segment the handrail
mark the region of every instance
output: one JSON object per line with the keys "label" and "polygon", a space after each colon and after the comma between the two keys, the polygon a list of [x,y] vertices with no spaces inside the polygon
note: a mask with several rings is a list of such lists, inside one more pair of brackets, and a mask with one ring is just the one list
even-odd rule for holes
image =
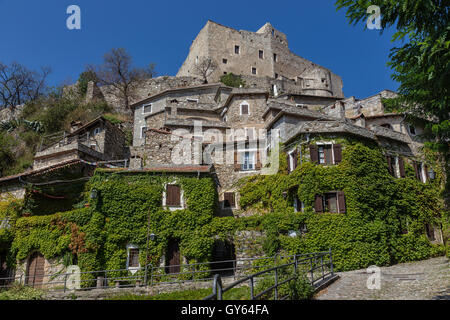
{"label": "handrail", "polygon": [[[327,252],[320,252],[298,255],[294,255],[294,261],[260,271],[238,280],[223,288],[222,284],[221,275],[216,274],[213,281],[212,294],[211,294],[202,300],[222,300],[224,293],[237,286],[248,281],[250,282],[250,299],[253,300],[260,298],[265,294],[274,290],[274,294],[275,300],[278,300],[278,288],[282,285],[296,279],[298,272],[298,265],[310,262],[310,268],[305,272],[310,274],[311,277],[310,282],[312,286],[319,279],[314,279],[314,270],[321,269],[322,271],[321,279],[325,281],[325,277],[329,275],[334,276],[332,257],[332,253],[331,249]],[[275,284],[255,295],[254,292],[254,280],[258,277],[272,272],[273,270],[275,273]],[[294,276],[292,276],[279,282],[278,271],[294,264]],[[324,266],[329,265],[331,270],[327,273],[325,273]],[[316,259],[320,257],[320,266],[313,266],[313,259],[315,264],[319,263]],[[325,256],[329,256],[329,261],[325,262],[323,258]],[[308,256],[299,260],[300,259],[297,258],[303,256]],[[288,297],[283,297],[280,299],[284,299]]]}

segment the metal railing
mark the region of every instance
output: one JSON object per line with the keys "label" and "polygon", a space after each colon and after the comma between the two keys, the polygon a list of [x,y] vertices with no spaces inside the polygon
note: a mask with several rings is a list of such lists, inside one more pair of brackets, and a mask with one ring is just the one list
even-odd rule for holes
{"label": "metal railing", "polygon": [[[327,275],[324,271],[325,262],[323,258],[329,255],[331,259],[327,262],[331,267],[331,273],[333,273],[332,269],[331,250],[330,252],[284,256],[250,258],[199,263],[164,266],[154,266],[150,264],[146,266],[126,269],[86,271],[76,273],[79,284],[76,289],[81,290],[151,286],[162,284],[170,284],[196,282],[208,282],[220,275],[220,280],[235,281],[245,282],[250,276],[254,279],[260,274],[264,274],[275,268],[280,268],[283,266],[275,266],[281,261],[294,261],[287,265],[297,262],[296,266],[301,266],[304,261],[309,261],[312,267],[307,270],[312,270],[311,277],[313,282],[317,280],[314,271],[321,268],[323,278]],[[24,274],[0,278],[0,289],[9,288],[15,284],[45,289],[52,291],[65,291],[73,289],[74,273],[59,272],[50,274],[35,274],[31,276]],[[180,272],[169,272],[177,268]]]}
{"label": "metal railing", "polygon": [[[327,280],[333,278],[334,274],[331,248],[328,252],[322,252],[307,254],[293,256],[293,261],[272,267],[267,269],[250,275],[236,281],[223,288],[222,277],[218,274],[215,275],[213,282],[212,294],[204,298],[204,300],[223,300],[224,293],[240,285],[245,285],[247,282],[250,289],[250,300],[255,300],[259,299],[273,291],[275,300],[284,300],[288,298],[288,295],[279,297],[279,291],[281,286],[291,281],[296,280],[300,274],[304,274],[314,288],[317,288]],[[274,284],[264,289],[260,293],[255,293],[255,283],[265,278],[271,278],[273,274]],[[289,267],[293,267],[293,272],[285,272]],[[316,270],[320,270],[320,276],[316,278]],[[326,260],[323,258],[329,258]]]}

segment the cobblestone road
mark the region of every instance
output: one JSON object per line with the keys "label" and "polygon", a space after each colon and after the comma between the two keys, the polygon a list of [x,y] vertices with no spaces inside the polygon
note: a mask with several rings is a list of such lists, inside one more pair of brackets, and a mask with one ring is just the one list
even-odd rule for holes
{"label": "cobblestone road", "polygon": [[440,257],[427,260],[409,263],[405,263],[381,268],[381,274],[380,289],[369,290],[367,287],[367,279],[374,273],[367,273],[366,269],[354,271],[338,273],[340,277],[338,280],[322,291],[318,293],[315,299],[339,300],[394,300],[441,299],[450,300],[450,264],[448,259],[444,257]]}

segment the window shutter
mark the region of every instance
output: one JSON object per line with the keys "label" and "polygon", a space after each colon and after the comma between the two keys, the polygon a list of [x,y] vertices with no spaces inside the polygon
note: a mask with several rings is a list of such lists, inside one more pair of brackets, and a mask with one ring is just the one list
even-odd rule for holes
{"label": "window shutter", "polygon": [[420,180],[419,169],[418,171],[418,166],[417,162],[413,162],[414,172],[415,170],[415,175],[416,179]]}
{"label": "window shutter", "polygon": [[224,195],[224,207],[227,208],[232,207],[230,208],[235,208],[235,196],[234,192],[225,192]]}
{"label": "window shutter", "polygon": [[391,175],[393,174],[392,169],[391,161],[391,157],[390,156],[386,156],[386,158],[388,166],[388,170]]}
{"label": "window shutter", "polygon": [[298,151],[296,148],[295,151],[293,153],[293,168],[291,169],[295,170],[297,168],[298,162]]}
{"label": "window shutter", "polygon": [[345,195],[344,192],[340,191],[338,193],[337,191],[338,205],[339,209],[339,213],[345,213],[346,211]]}
{"label": "window shutter", "polygon": [[401,178],[405,178],[405,174],[404,159],[401,157],[398,158],[398,159],[400,174]]}
{"label": "window shutter", "polygon": [[318,162],[318,150],[316,145],[311,145],[309,146],[310,150],[310,156],[311,162],[319,163]]}
{"label": "window shutter", "polygon": [[288,153],[286,157],[287,161],[287,166],[288,172],[291,172],[292,170],[290,163],[290,156]]}
{"label": "window shutter", "polygon": [[333,145],[334,159],[335,164],[340,163],[342,160],[342,146],[339,144],[335,144],[337,145]]}
{"label": "window shutter", "polygon": [[261,164],[260,155],[259,149],[256,154],[256,170],[260,170],[262,166]]}
{"label": "window shutter", "polygon": [[237,151],[235,151],[234,156],[234,171],[240,171],[241,165],[240,167],[239,159],[239,155]]}
{"label": "window shutter", "polygon": [[167,185],[166,200],[166,205],[169,206],[180,206],[181,204],[181,191],[179,186],[175,185]]}
{"label": "window shutter", "polygon": [[315,198],[315,206],[314,206],[316,214],[317,213],[322,213],[323,211],[323,197],[320,195],[316,195]]}

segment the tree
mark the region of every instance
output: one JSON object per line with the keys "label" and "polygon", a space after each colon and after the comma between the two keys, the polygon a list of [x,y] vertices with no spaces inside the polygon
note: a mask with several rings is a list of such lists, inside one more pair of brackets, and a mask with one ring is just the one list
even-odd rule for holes
{"label": "tree", "polygon": [[87,91],[88,83],[92,80],[96,85],[98,82],[97,76],[93,70],[88,69],[80,74],[77,84],[78,88],[78,92],[82,95],[85,95]]}
{"label": "tree", "polygon": [[[338,0],[336,4],[338,9],[347,8],[347,17],[351,23],[356,24],[367,19],[371,13],[367,13],[367,8],[371,5],[379,6],[381,14],[381,33],[385,27],[396,27],[397,31],[393,36],[392,41],[402,40],[402,46],[391,48],[389,65],[393,71],[392,78],[400,83],[398,91],[399,97],[386,101],[387,107],[413,116],[434,120],[426,126],[435,136],[435,141],[426,144],[433,150],[441,152],[447,175],[449,178],[450,130],[450,27],[449,15],[450,0],[402,0],[394,1],[372,0]],[[447,178],[446,196],[448,196],[450,182]]]}
{"label": "tree", "polygon": [[151,78],[155,75],[154,64],[150,64],[148,68],[138,68],[133,66],[131,57],[124,48],[118,48],[116,49],[111,49],[111,51],[105,54],[103,58],[103,64],[97,67],[88,67],[88,71],[94,71],[100,85],[108,86],[109,91],[119,99],[123,100],[126,109],[129,109],[130,102],[135,96],[135,90],[140,83],[145,80]]}
{"label": "tree", "polygon": [[208,83],[208,78],[217,68],[217,64],[213,59],[204,57],[200,59],[200,60],[194,67],[194,73],[202,77],[204,85]]}
{"label": "tree", "polygon": [[4,107],[15,108],[16,106],[36,99],[44,94],[46,86],[45,82],[47,77],[52,70],[48,67],[42,67],[40,72],[27,69],[26,67],[16,62],[11,63],[10,65],[6,65],[0,62],[0,104]]}

